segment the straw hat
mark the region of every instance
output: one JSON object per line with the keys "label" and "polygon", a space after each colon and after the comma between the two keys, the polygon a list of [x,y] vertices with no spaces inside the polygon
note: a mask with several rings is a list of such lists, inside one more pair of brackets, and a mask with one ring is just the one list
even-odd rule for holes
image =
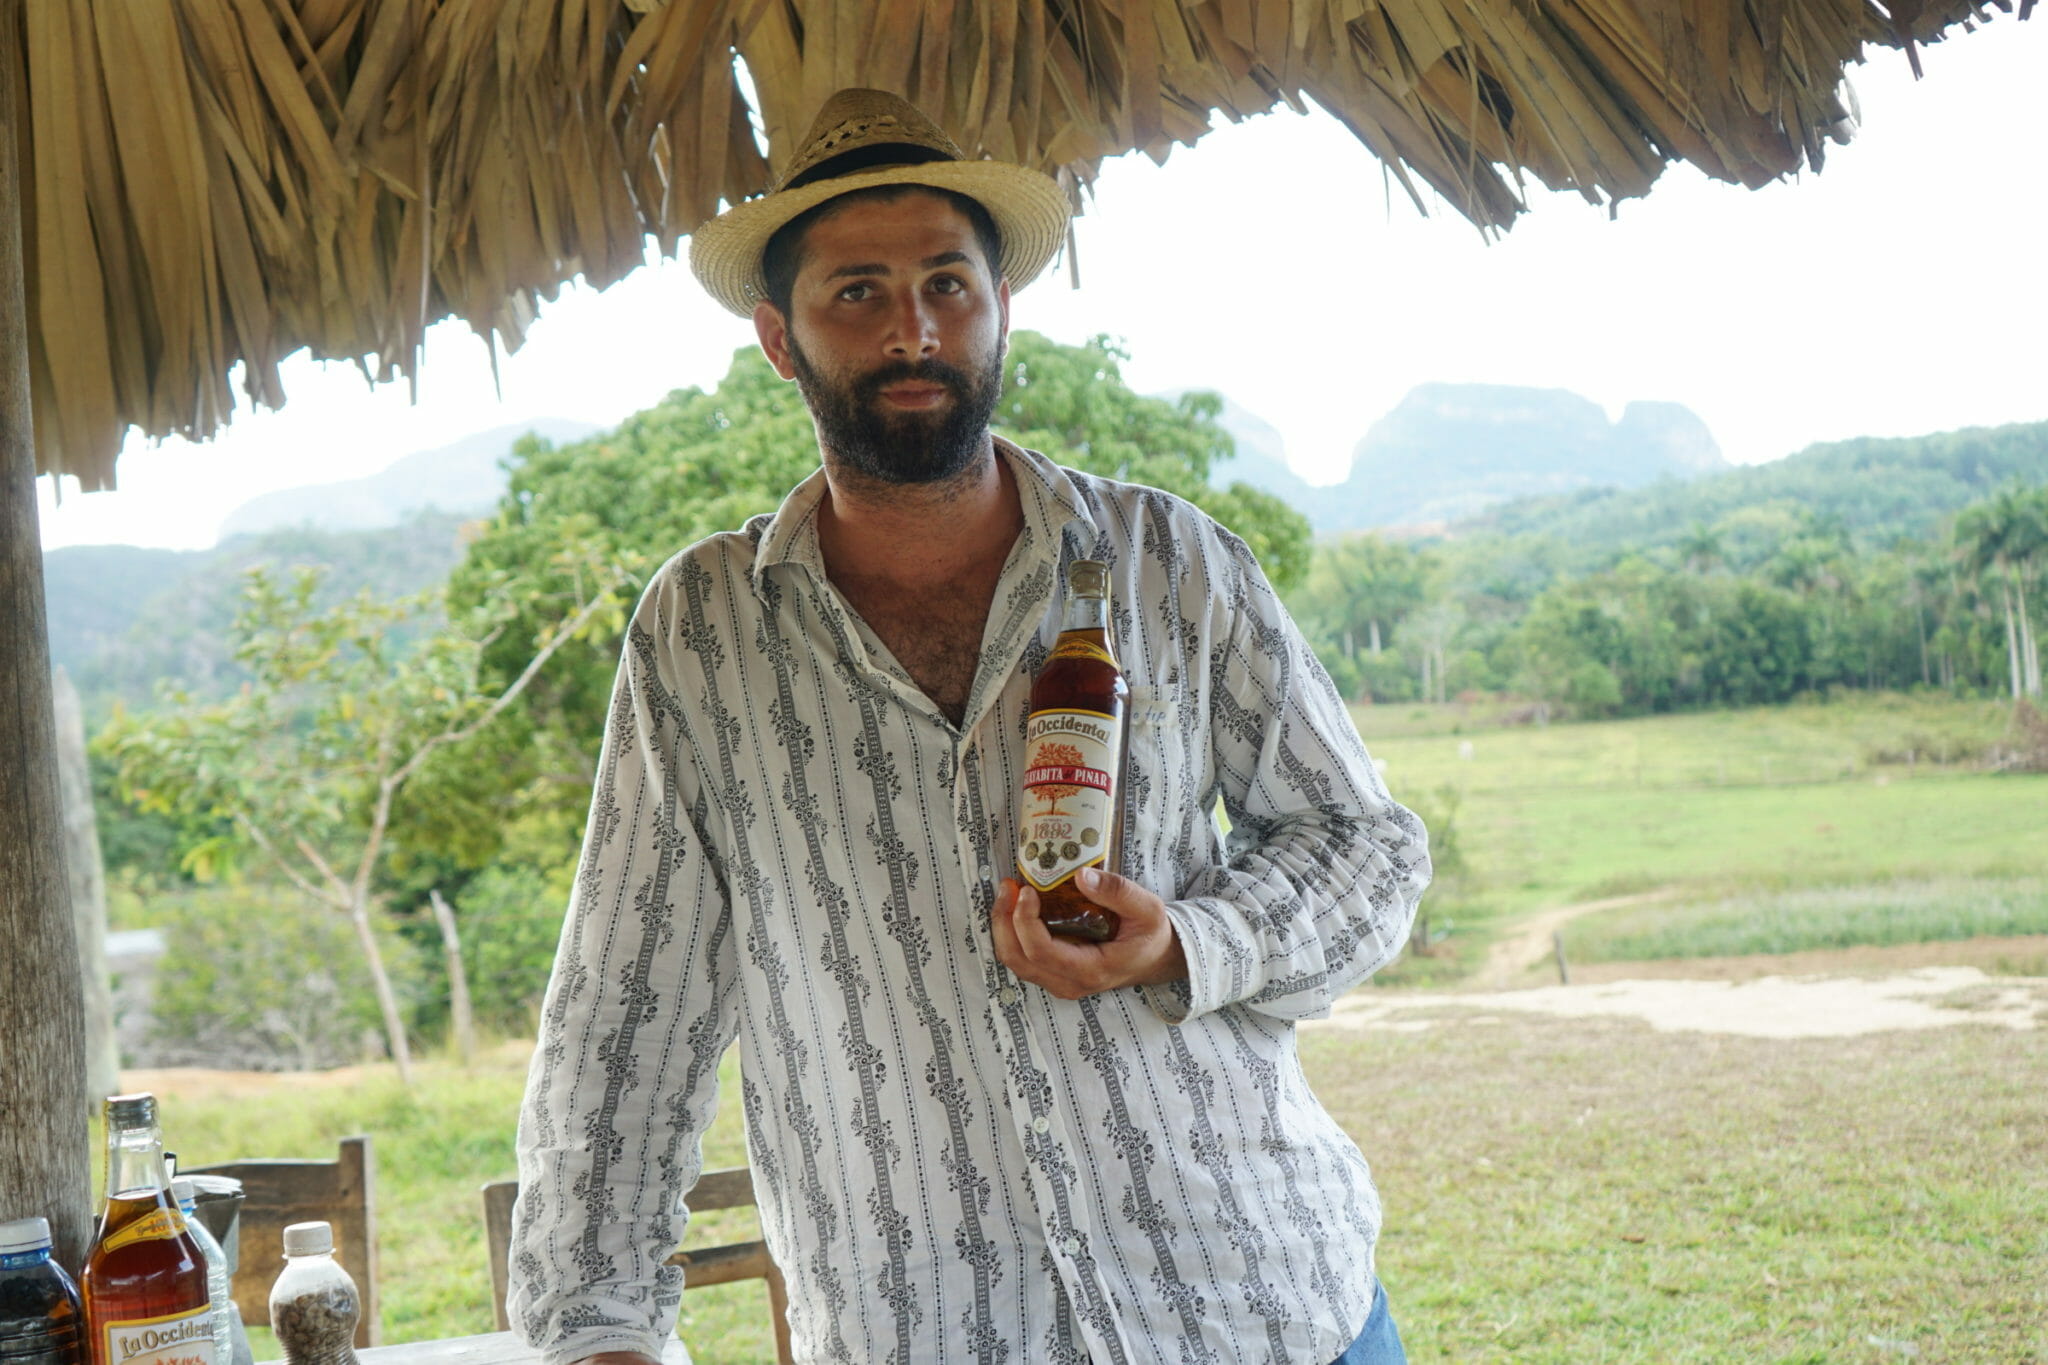
{"label": "straw hat", "polygon": [[967,195],[988,210],[1002,238],[1001,271],[1013,290],[1023,288],[1045,268],[1065,238],[1070,210],[1065,194],[1049,176],[1016,164],[971,159],[928,117],[897,95],[858,87],[841,91],[827,101],[795,153],[780,183],[765,196],[740,203],[700,226],[692,236],[689,255],[693,271],[710,296],[733,313],[750,317],[758,304],[768,300],[761,259],[772,234],[798,215],[837,196],[870,187],[901,184],[924,185]]}

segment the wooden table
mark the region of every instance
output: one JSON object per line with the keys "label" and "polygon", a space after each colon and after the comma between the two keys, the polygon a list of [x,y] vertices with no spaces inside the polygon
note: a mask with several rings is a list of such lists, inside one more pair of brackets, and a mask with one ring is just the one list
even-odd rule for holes
{"label": "wooden table", "polygon": [[[463,1337],[359,1349],[356,1354],[361,1365],[537,1365],[541,1353],[521,1343],[510,1331]],[[681,1341],[671,1337],[663,1350],[663,1365],[681,1365],[687,1360]]]}

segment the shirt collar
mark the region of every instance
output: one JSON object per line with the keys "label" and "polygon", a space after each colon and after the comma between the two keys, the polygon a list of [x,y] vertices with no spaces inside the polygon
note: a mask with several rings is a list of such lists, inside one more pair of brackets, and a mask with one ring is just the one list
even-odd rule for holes
{"label": "shirt collar", "polygon": [[[1068,527],[1078,521],[1083,525],[1083,545],[1094,540],[1095,524],[1077,486],[1067,472],[1046,456],[996,436],[994,449],[1011,470],[1032,545],[1051,548],[1055,556]],[[756,550],[752,574],[756,592],[765,590],[767,573],[783,563],[806,569],[822,585],[827,579],[818,533],[819,514],[828,488],[822,467],[792,489],[768,523]]]}

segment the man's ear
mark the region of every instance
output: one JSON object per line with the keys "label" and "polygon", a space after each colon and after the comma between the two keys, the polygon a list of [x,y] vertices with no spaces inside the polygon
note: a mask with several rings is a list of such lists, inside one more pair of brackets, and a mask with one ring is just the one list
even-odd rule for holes
{"label": "man's ear", "polygon": [[758,341],[764,354],[780,377],[786,380],[794,379],[796,372],[789,342],[787,322],[782,313],[770,303],[764,301],[755,307],[753,319]]}
{"label": "man's ear", "polygon": [[999,330],[997,354],[998,359],[1007,355],[1010,318],[1010,285],[1005,277],[1000,283],[998,291],[999,313]]}

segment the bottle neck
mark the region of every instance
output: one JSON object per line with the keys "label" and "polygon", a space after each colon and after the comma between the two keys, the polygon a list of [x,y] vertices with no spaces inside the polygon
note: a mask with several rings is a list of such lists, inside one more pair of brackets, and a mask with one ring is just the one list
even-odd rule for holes
{"label": "bottle neck", "polygon": [[161,1135],[153,1125],[133,1128],[109,1128],[107,1138],[107,1170],[106,1191],[109,1198],[134,1194],[165,1193],[169,1184],[163,1158]]}
{"label": "bottle neck", "polygon": [[1073,631],[1098,631],[1106,633],[1108,614],[1107,598],[1095,596],[1074,595],[1068,596],[1064,610],[1062,632]]}

